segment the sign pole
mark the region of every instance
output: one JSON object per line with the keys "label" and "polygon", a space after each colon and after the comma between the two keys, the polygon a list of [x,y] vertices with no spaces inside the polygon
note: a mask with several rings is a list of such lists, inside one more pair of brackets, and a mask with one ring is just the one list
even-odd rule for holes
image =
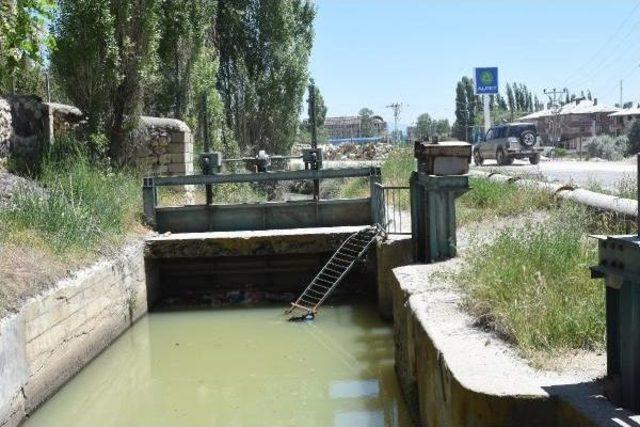
{"label": "sign pole", "polygon": [[484,125],[484,134],[486,134],[490,128],[491,126],[490,104],[490,96],[485,94],[482,95],[483,101]]}
{"label": "sign pole", "polygon": [[474,69],[474,91],[476,95],[482,95],[483,103],[484,129],[484,133],[487,133],[491,126],[490,97],[491,95],[495,95],[499,93],[498,72],[498,67],[478,67]]}

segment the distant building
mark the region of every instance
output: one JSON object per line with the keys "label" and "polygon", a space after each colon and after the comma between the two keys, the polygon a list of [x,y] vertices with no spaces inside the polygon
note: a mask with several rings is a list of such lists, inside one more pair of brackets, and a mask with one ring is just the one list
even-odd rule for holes
{"label": "distant building", "polygon": [[640,120],[640,103],[636,108],[630,108],[621,110],[609,115],[610,121],[611,132],[617,136],[622,135],[628,133],[632,125],[635,120]]}
{"label": "distant building", "polygon": [[368,137],[381,138],[386,139],[388,136],[388,128],[387,124],[381,116],[371,116],[373,131],[373,135],[364,135],[361,117],[357,116],[342,116],[338,117],[326,117],[324,127],[328,135],[329,140],[336,140],[355,139]]}
{"label": "distant building", "polygon": [[559,110],[547,109],[521,117],[516,121],[523,122],[531,122],[536,124],[543,144],[563,146],[570,149],[577,149],[581,150],[586,139],[601,134],[608,134],[612,132],[611,120],[610,115],[618,111],[618,108],[600,104],[595,98],[593,101],[587,100],[574,101],[564,105]]}

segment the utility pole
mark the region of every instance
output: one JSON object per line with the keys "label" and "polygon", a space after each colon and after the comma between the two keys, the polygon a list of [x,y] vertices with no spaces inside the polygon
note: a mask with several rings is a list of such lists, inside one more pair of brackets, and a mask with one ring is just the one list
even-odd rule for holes
{"label": "utility pole", "polygon": [[560,117],[561,107],[558,101],[558,95],[564,95],[568,94],[568,89],[564,89],[559,91],[554,88],[551,90],[544,89],[543,93],[548,96],[551,104],[553,115],[553,119],[551,125],[553,141],[554,143],[558,143],[560,138]]}
{"label": "utility pole", "polygon": [[401,110],[404,104],[396,102],[386,106],[386,108],[391,108],[393,112],[394,118],[395,136],[395,140],[396,144],[399,143],[399,139],[398,126]]}
{"label": "utility pole", "polygon": [[620,83],[620,99],[619,108],[622,109],[624,104],[623,103],[623,81],[621,78]]}

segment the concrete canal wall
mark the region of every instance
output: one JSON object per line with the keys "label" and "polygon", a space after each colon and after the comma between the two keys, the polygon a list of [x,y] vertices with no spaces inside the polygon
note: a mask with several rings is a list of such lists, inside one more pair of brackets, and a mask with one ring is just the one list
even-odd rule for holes
{"label": "concrete canal wall", "polygon": [[509,346],[493,335],[473,326],[473,319],[460,310],[461,296],[456,288],[445,283],[441,272],[454,267],[458,259],[437,264],[404,266],[393,270],[392,290],[396,373],[407,403],[416,425],[449,427],[514,426],[522,427],[531,426],[602,426],[635,425],[633,413],[613,406],[603,396],[602,385],[587,374],[545,372],[535,370]]}
{"label": "concrete canal wall", "polygon": [[[355,227],[218,233],[199,233],[156,236],[128,249],[119,256],[79,272],[38,297],[27,301],[20,311],[0,321],[0,427],[14,426],[41,404],[139,318],[164,294],[196,291],[208,288],[282,292],[299,292],[326,258]],[[585,426],[620,425],[616,420],[631,420],[632,414],[614,407],[602,397],[599,385],[587,377],[540,372],[533,369],[508,346],[490,334],[474,327],[472,320],[459,309],[460,294],[437,278],[436,270],[450,267],[459,260],[426,265],[407,265],[411,260],[411,238],[399,237],[387,240],[371,252],[367,265],[357,268],[352,281],[341,290],[376,295],[382,317],[393,317],[396,372],[404,395],[417,426],[477,427],[486,426]]]}
{"label": "concrete canal wall", "polygon": [[[146,242],[129,247],[120,255],[73,274],[71,278],[61,281],[44,293],[25,302],[20,311],[0,320],[0,427],[16,426],[94,358],[147,311],[164,294],[174,295],[202,290],[246,290],[277,293],[301,291],[328,257],[348,235],[360,227],[332,227],[321,229],[307,229],[246,232],[171,234],[149,238]],[[356,268],[341,292],[375,295],[376,250],[370,252],[369,262]]]}
{"label": "concrete canal wall", "polygon": [[[158,301],[162,307],[173,304],[180,306],[184,304],[184,296],[188,298],[187,304],[197,301],[218,301],[221,293],[232,293],[234,298],[250,302],[255,299],[268,298],[268,294],[297,294],[303,291],[331,255],[348,236],[362,228],[361,226],[309,228],[277,230],[192,233],[162,235],[148,239],[145,251],[149,288],[153,290],[149,297],[151,307]],[[376,250],[369,252],[369,261],[356,267],[337,290],[336,294],[364,294],[375,296]]]}
{"label": "concrete canal wall", "polygon": [[20,311],[0,321],[0,426],[14,426],[61,387],[67,381],[133,323],[147,311],[147,303],[142,244],[127,248],[121,255],[110,261],[101,262],[62,281],[45,293],[26,302]]}

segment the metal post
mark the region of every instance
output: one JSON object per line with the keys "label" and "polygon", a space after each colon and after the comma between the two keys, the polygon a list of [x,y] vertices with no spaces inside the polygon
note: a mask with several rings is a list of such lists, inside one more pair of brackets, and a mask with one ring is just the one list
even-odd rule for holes
{"label": "metal post", "polygon": [[[210,154],[211,152],[209,133],[208,113],[207,108],[207,95],[206,90],[202,96],[203,131],[204,145],[204,150],[205,154]],[[211,170],[210,157],[205,156],[202,163],[203,175],[211,175]],[[206,192],[206,204],[211,205],[213,201],[213,197],[212,186],[209,184],[205,186]]]}
{"label": "metal post", "polygon": [[418,172],[412,173],[411,184],[412,228],[414,261],[425,263],[429,263],[448,259],[456,256],[456,228],[455,199],[468,190],[468,163],[471,153],[471,145],[466,143],[446,143],[440,144],[416,143],[415,150],[415,156],[418,160]]}
{"label": "metal post", "polygon": [[484,126],[485,124],[484,134],[486,134],[491,127],[490,105],[490,99],[488,95],[484,94],[482,95],[483,99],[483,104]]}
{"label": "metal post", "polygon": [[637,234],[640,239],[640,153],[638,153],[637,156],[637,191],[638,207],[636,215]]}
{"label": "metal post", "polygon": [[[380,169],[376,167],[371,167],[371,173],[369,177],[370,192],[371,210],[371,216],[374,224],[378,223],[379,224],[381,220],[377,206],[380,201],[381,195],[381,191],[377,188],[376,184],[381,184],[381,174]],[[384,223],[379,225],[384,226]]]}
{"label": "metal post", "polygon": [[[317,133],[316,110],[316,90],[313,80],[308,89],[309,91],[309,116],[311,131],[311,146],[313,150],[317,150]],[[313,197],[315,201],[319,200],[320,184],[320,180],[313,180]]]}
{"label": "metal post", "polygon": [[143,209],[144,217],[147,223],[152,226],[156,226],[156,217],[157,195],[157,191],[153,176],[148,178],[144,178],[143,183]]}

